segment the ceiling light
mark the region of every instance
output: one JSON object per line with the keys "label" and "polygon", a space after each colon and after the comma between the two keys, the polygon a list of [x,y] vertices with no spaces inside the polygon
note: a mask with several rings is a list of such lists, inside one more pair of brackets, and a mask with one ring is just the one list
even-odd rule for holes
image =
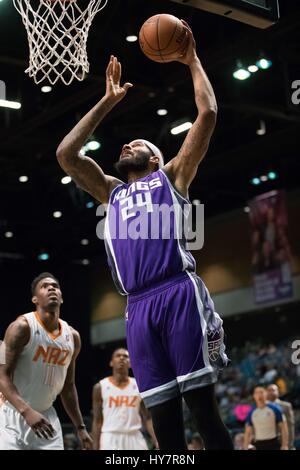
{"label": "ceiling light", "polygon": [[259,185],[260,183],[260,179],[257,177],[255,177],[251,179],[251,183],[254,185]]}
{"label": "ceiling light", "polygon": [[72,180],[70,176],[66,176],[61,179],[61,183],[64,185],[69,184]]}
{"label": "ceiling light", "polygon": [[265,175],[262,175],[260,178],[260,179],[262,182],[266,182],[268,179],[269,178]]}
{"label": "ceiling light", "polygon": [[90,263],[91,262],[87,259],[83,259],[82,261],[82,265],[89,265]]}
{"label": "ceiling light", "polygon": [[157,114],[160,116],[164,116],[168,114],[168,113],[167,109],[162,109],[164,108],[160,109],[157,110]]}
{"label": "ceiling light", "polygon": [[85,246],[89,244],[89,240],[87,239],[82,239],[81,241],[81,245],[84,245]]}
{"label": "ceiling light", "polygon": [[256,134],[260,136],[262,136],[266,134],[266,124],[264,120],[260,120],[260,127],[256,130]]}
{"label": "ceiling light", "polygon": [[256,64],[260,69],[264,70],[269,69],[272,65],[272,61],[265,58],[264,58],[260,59],[260,60],[256,62]]}
{"label": "ceiling light", "polygon": [[250,212],[250,208],[247,206],[244,207],[244,212],[247,213],[249,213]]}
{"label": "ceiling light", "polygon": [[6,238],[12,238],[13,236],[13,232],[9,231],[6,231],[8,232],[4,232],[6,233],[4,234]]}
{"label": "ceiling light", "polygon": [[52,87],[50,86],[43,86],[41,89],[42,92],[44,93],[48,93],[52,91]]}
{"label": "ceiling light", "polygon": [[185,123],[178,125],[171,129],[171,133],[172,135],[176,135],[185,131],[186,131],[192,127],[192,123],[190,122],[185,122]]}
{"label": "ceiling light", "polygon": [[60,211],[56,211],[53,213],[53,217],[56,218],[60,218],[62,216],[62,212]]}
{"label": "ceiling light", "polygon": [[273,171],[270,171],[267,176],[268,176],[269,179],[272,180],[276,179],[278,175]]}
{"label": "ceiling light", "polygon": [[248,71],[252,73],[256,73],[259,69],[257,65],[251,65],[248,67]]}
{"label": "ceiling light", "polygon": [[29,178],[27,177],[29,176],[23,175],[19,177],[19,182],[23,183],[27,182]]}
{"label": "ceiling light", "polygon": [[90,201],[86,203],[86,208],[88,208],[89,209],[94,207],[94,202]]}
{"label": "ceiling light", "polygon": [[43,261],[47,261],[49,258],[50,257],[48,253],[44,252],[40,253],[38,256],[38,260]]}
{"label": "ceiling light", "polygon": [[13,109],[20,109],[21,107],[21,103],[17,102],[9,101],[4,99],[0,99],[0,107],[3,107]]}
{"label": "ceiling light", "polygon": [[244,80],[248,79],[251,75],[249,71],[245,69],[241,68],[240,68],[233,73],[233,77],[238,80]]}
{"label": "ceiling light", "polygon": [[129,35],[126,37],[126,41],[129,42],[136,42],[138,39],[139,38],[135,35]]}
{"label": "ceiling light", "polygon": [[94,151],[98,150],[101,146],[101,143],[95,140],[93,140],[89,141],[85,146],[86,151],[87,150]]}

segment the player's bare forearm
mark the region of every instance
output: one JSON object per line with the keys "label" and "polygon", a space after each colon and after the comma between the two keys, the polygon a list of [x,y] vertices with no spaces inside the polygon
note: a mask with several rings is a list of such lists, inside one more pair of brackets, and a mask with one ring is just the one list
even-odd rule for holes
{"label": "player's bare forearm", "polygon": [[186,23],[185,23],[189,37],[189,44],[185,55],[177,60],[188,66],[193,80],[195,100],[198,112],[197,116],[182,145],[176,157],[166,164],[164,168],[169,177],[177,189],[186,196],[188,195],[188,189],[197,172],[198,166],[204,157],[208,149],[211,137],[215,128],[217,112],[217,107],[216,98],[211,84],[202,66],[199,58],[196,52],[196,46],[192,32]]}
{"label": "player's bare forearm", "polygon": [[295,434],[295,421],[294,412],[292,406],[290,406],[288,410],[287,417],[288,430],[289,442],[289,448],[291,448],[294,446]]}
{"label": "player's bare forearm", "polygon": [[72,328],[72,332],[74,344],[74,349],[73,356],[68,368],[66,376],[64,385],[60,395],[65,410],[76,428],[82,424],[83,424],[82,417],[80,410],[77,391],[75,382],[75,378],[76,360],[78,356],[81,349],[81,340],[80,336],[78,332]]}
{"label": "player's bare forearm", "polygon": [[81,154],[81,149],[90,135],[113,106],[112,102],[108,97],[104,97],[73,129],[62,141],[57,150],[57,158],[60,165],[65,172],[70,175],[77,185],[104,204],[108,201],[110,192],[110,184],[113,179],[105,174],[97,163],[92,159]]}
{"label": "player's bare forearm", "polygon": [[77,124],[61,142],[57,150],[57,156],[62,166],[67,162],[71,162],[78,157],[81,150],[86,141],[114,106],[116,104],[113,99],[105,95]]}
{"label": "player's bare forearm", "polygon": [[104,97],[88,112],[62,141],[57,150],[57,156],[62,165],[66,160],[70,160],[78,158],[81,149],[85,142],[115,105],[125,97],[129,88],[132,87],[132,83],[125,83],[122,87],[120,83],[122,68],[116,57],[111,56],[106,71],[106,91]]}
{"label": "player's bare forearm", "polygon": [[61,398],[64,408],[76,429],[83,424],[83,420],[79,405],[77,390],[75,384],[66,384],[61,394]]}
{"label": "player's bare forearm", "polygon": [[279,427],[281,432],[281,449],[284,450],[288,450],[288,429],[286,421],[281,421],[283,422],[279,423]]}
{"label": "player's bare forearm", "polygon": [[103,404],[101,387],[100,383],[96,383],[93,388],[92,400],[93,408],[93,416],[92,431],[94,450],[100,450],[100,437],[102,429],[103,421],[103,413],[102,408]]}
{"label": "player's bare forearm", "polygon": [[144,425],[147,431],[151,438],[153,444],[155,448],[158,448],[158,443],[155,434],[152,420],[151,415],[149,411],[146,407],[143,401],[141,401],[140,408],[140,412],[142,419]]}
{"label": "player's bare forearm", "polygon": [[100,450],[100,438],[102,429],[103,421],[101,420],[94,419],[93,421],[92,428],[93,446],[94,450]]}
{"label": "player's bare forearm", "polygon": [[80,336],[78,332],[72,328],[73,339],[74,343],[74,351],[73,356],[68,368],[64,386],[61,393],[61,399],[64,407],[67,413],[75,427],[78,428],[83,422],[82,416],[80,410],[77,391],[75,383],[75,376],[76,360],[80,352],[81,348],[81,340]]}
{"label": "player's bare forearm", "polygon": [[90,436],[85,427],[79,405],[78,396],[76,387],[74,383],[67,382],[61,394],[61,398],[64,408],[76,429],[77,435],[79,439],[82,449],[89,450],[93,449],[93,442]]}
{"label": "player's bare forearm", "polygon": [[215,119],[217,112],[217,104],[216,99],[213,88],[203,68],[199,58],[196,55],[189,65],[193,81],[194,87],[195,97],[195,101],[198,111],[199,115],[212,115]]}
{"label": "player's bare forearm", "polygon": [[158,442],[154,431],[152,419],[150,418],[148,419],[146,419],[145,424],[146,429],[151,438],[153,445],[156,448],[158,448]]}
{"label": "player's bare forearm", "polygon": [[244,441],[243,446],[244,450],[248,450],[252,437],[252,427],[247,425],[246,426],[246,427],[244,435]]}
{"label": "player's bare forearm", "polygon": [[30,407],[21,397],[17,389],[13,383],[10,376],[7,373],[4,365],[0,365],[0,391],[8,401],[10,403],[16,408],[19,413],[23,415]]}
{"label": "player's bare forearm", "polygon": [[97,163],[92,159],[81,154],[81,150],[85,142],[115,105],[125,97],[128,89],[133,85],[126,83],[122,86],[120,85],[121,71],[121,65],[115,57],[111,56],[106,72],[106,92],[104,96],[80,121],[63,140],[60,144],[56,153],[58,161],[63,170],[72,177],[72,178],[82,189],[86,191],[102,203],[108,203],[110,193],[114,187],[122,182],[117,179],[105,174]]}
{"label": "player's bare forearm", "polygon": [[30,409],[29,405],[23,400],[13,382],[12,378],[19,357],[24,347],[30,339],[30,330],[27,322],[24,318],[20,317],[7,328],[4,340],[4,362],[6,363],[0,365],[0,391],[4,396],[22,415]]}

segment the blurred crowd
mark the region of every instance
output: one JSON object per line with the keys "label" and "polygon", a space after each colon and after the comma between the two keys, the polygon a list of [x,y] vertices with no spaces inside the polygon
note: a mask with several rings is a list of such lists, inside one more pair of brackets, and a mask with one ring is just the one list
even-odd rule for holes
{"label": "blurred crowd", "polygon": [[[228,352],[231,362],[229,366],[223,370],[222,375],[216,387],[216,393],[223,418],[233,437],[236,449],[242,448],[243,436],[246,419],[253,405],[253,388],[257,385],[267,386],[274,383],[278,386],[280,398],[291,403],[294,409],[295,421],[295,447],[300,449],[300,365],[292,364],[292,355],[294,351],[292,347],[293,339],[276,344],[264,344],[262,340],[255,343],[248,342],[241,348],[235,348]],[[186,405],[183,410],[187,432],[188,439],[195,429]]]}

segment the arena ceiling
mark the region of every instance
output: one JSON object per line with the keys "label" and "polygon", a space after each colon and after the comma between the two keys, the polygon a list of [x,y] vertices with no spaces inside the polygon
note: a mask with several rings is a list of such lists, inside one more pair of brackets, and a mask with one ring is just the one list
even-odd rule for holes
{"label": "arena ceiling", "polygon": [[[62,138],[80,118],[103,95],[105,88],[104,73],[110,53],[116,55],[122,63],[124,79],[134,84],[127,97],[104,121],[95,134],[102,146],[99,150],[90,154],[109,173],[114,173],[113,163],[118,157],[122,145],[136,137],[143,137],[152,141],[162,148],[167,160],[176,154],[185,135],[171,136],[170,129],[175,122],[194,119],[196,111],[193,98],[192,82],[187,68],[180,64],[156,64],[142,55],[137,42],[129,43],[125,39],[128,34],[137,34],[142,23],[153,14],[164,12],[173,14],[188,21],[193,29],[200,57],[215,89],[219,108],[218,124],[208,153],[191,188],[191,199],[199,199],[204,203],[207,217],[245,206],[248,199],[257,193],[277,187],[291,190],[299,186],[299,155],[300,107],[291,104],[292,82],[300,79],[300,2],[287,0],[281,1],[281,21],[267,30],[261,30],[190,7],[165,0],[109,0],[107,7],[95,18],[89,37],[88,46],[91,72],[85,81],[67,86],[55,86],[51,93],[45,94],[24,73],[28,58],[27,40],[21,20],[10,0],[0,2],[0,79],[6,83],[7,99],[21,101],[22,107],[20,111],[0,108],[0,222],[1,258],[24,257],[34,259],[40,250],[45,250],[60,259],[71,258],[75,262],[92,257],[103,251],[103,244],[97,240],[95,233],[96,222],[95,206],[89,209],[86,204],[93,201],[72,183],[64,186],[61,182],[62,174],[55,157],[55,150]],[[238,59],[246,66],[256,62],[262,55],[272,60],[273,65],[270,69],[258,72],[245,81],[236,81],[232,75]],[[251,178],[264,174],[272,169],[278,174],[278,179],[255,187],[250,183]],[[266,134],[259,136],[256,132],[262,121],[266,123]],[[157,116],[158,108],[167,108],[167,116]],[[28,175],[28,183],[19,183],[20,175]],[[53,218],[53,211],[62,211],[62,218]],[[90,240],[89,245],[81,245],[82,238]],[[5,238],[6,231],[12,231],[13,237]]]}

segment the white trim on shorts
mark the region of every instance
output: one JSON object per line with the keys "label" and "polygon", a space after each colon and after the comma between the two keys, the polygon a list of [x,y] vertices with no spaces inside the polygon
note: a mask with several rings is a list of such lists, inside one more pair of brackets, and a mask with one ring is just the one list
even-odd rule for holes
{"label": "white trim on shorts", "polygon": [[212,372],[213,368],[210,363],[208,349],[207,328],[207,324],[204,315],[204,309],[202,300],[199,291],[198,287],[195,280],[193,276],[190,272],[186,271],[194,286],[195,292],[195,296],[198,310],[200,319],[202,333],[203,339],[202,351],[205,367],[209,371],[207,372]]}

